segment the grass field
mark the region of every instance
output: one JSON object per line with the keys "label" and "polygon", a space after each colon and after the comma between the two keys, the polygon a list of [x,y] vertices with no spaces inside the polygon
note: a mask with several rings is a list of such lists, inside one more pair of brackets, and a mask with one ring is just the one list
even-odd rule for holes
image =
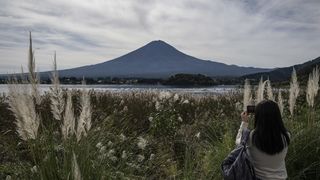
{"label": "grass field", "polygon": [[[106,93],[90,91],[90,95],[92,110],[92,125],[86,136],[83,136],[79,142],[74,134],[64,139],[61,132],[62,121],[56,120],[51,113],[50,102],[51,95],[47,93],[41,97],[41,103],[35,108],[41,119],[36,139],[22,140],[16,130],[15,117],[9,109],[7,96],[2,96],[0,102],[0,126],[1,130],[0,149],[0,179],[5,179],[9,175],[14,179],[76,179],[80,177],[84,179],[221,179],[220,165],[222,161],[235,145],[235,136],[240,123],[239,116],[242,110],[242,94],[238,92],[214,96],[199,96],[171,94],[170,92],[156,92]],[[283,118],[292,135],[292,140],[286,161],[287,168],[290,179],[320,179],[320,139],[319,102],[317,98],[314,111],[307,107],[303,93],[298,98],[294,117],[289,116],[289,110],[285,108]],[[71,91],[75,119],[79,119],[81,111],[81,91]],[[67,94],[65,90],[62,95],[66,98]],[[283,95],[285,100],[287,95]],[[311,118],[313,123],[311,127]]]}

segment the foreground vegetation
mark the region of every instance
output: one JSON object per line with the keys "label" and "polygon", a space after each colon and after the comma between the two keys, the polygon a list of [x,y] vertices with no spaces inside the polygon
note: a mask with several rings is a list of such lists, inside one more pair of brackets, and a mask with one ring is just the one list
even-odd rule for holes
{"label": "foreground vegetation", "polygon": [[[207,96],[175,95],[168,92],[136,92],[119,94],[96,92],[90,91],[92,107],[92,126],[87,136],[78,141],[72,136],[64,140],[59,129],[61,122],[55,120],[50,110],[50,97],[48,93],[42,96],[42,101],[38,108],[42,120],[37,137],[26,141],[21,140],[16,130],[15,120],[14,116],[8,109],[7,97],[1,97],[0,103],[1,125],[0,179],[4,179],[8,174],[14,179],[78,179],[72,175],[75,170],[73,158],[76,158],[79,170],[83,179],[165,179],[169,178],[182,179],[221,179],[220,168],[220,163],[234,147],[234,140],[239,124],[239,115],[242,109],[241,104],[242,96],[238,93],[216,96]],[[290,179],[318,179],[320,175],[320,141],[319,100],[316,101],[315,111],[310,114],[302,96],[300,96],[295,117],[291,118],[287,108],[284,113],[284,120],[292,135],[292,140],[287,158],[287,168]],[[72,99],[74,103],[75,116],[79,115],[80,111],[79,103],[81,91],[72,91]],[[314,119],[314,124],[309,126],[310,119]]]}

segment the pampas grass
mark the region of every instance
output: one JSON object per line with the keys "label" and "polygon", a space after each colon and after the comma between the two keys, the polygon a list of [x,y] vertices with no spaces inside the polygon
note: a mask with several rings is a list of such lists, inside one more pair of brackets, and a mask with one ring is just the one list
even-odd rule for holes
{"label": "pampas grass", "polygon": [[28,78],[30,85],[31,83],[32,91],[32,95],[35,100],[36,104],[38,104],[38,106],[41,102],[41,98],[40,93],[38,89],[39,84],[40,80],[39,74],[35,72],[35,62],[34,51],[32,47],[32,38],[31,33],[30,31],[29,38],[29,49],[28,62],[29,78]]}
{"label": "pampas grass", "polygon": [[291,79],[289,93],[289,110],[292,117],[294,113],[294,109],[296,102],[296,100],[299,94],[300,89],[299,88],[299,84],[297,78],[296,70],[293,68]]}
{"label": "pampas grass", "polygon": [[[38,129],[40,124],[40,119],[36,111],[36,105],[39,105],[41,101],[41,97],[38,88],[38,84],[39,82],[37,74],[35,72],[35,61],[32,48],[32,42],[31,31],[30,34],[29,57],[28,65],[29,69],[29,79],[25,82],[30,84],[18,84],[17,79],[11,80],[8,87],[9,91],[9,96],[8,100],[10,108],[16,118],[17,131],[21,139],[25,140],[32,139],[36,139],[38,133]],[[30,91],[30,85],[31,87],[31,94]],[[23,78],[22,81],[24,83]],[[22,73],[23,75],[23,68]]]}
{"label": "pampas grass", "polygon": [[274,101],[274,97],[272,88],[271,83],[272,82],[268,79],[265,83],[266,83],[266,87],[268,99]]}
{"label": "pampas grass", "polygon": [[278,95],[278,104],[281,114],[282,116],[283,114],[284,108],[284,104],[281,91],[279,88]]}
{"label": "pampas grass", "polygon": [[17,131],[21,139],[25,140],[26,141],[30,139],[36,139],[40,122],[40,119],[36,112],[35,107],[35,106],[32,95],[30,95],[28,87],[22,86],[24,85],[19,84],[18,85],[16,81],[9,84],[8,89],[9,87],[8,101],[10,109],[13,113],[16,119]]}
{"label": "pampas grass", "polygon": [[317,66],[313,69],[312,73],[309,74],[309,77],[307,85],[306,95],[306,99],[309,106],[313,108],[314,106],[314,100],[317,95],[319,88],[319,70]]}
{"label": "pampas grass", "polygon": [[64,110],[65,102],[65,101],[63,97],[63,92],[60,86],[59,78],[57,69],[56,56],[56,52],[54,55],[53,69],[51,81],[53,85],[54,86],[50,88],[51,111],[53,115],[53,117],[57,120],[62,120],[62,114]]}
{"label": "pampas grass", "polygon": [[[78,120],[76,136],[77,136],[77,140],[80,141],[82,135],[86,136],[88,131],[90,130],[91,126],[92,111],[91,106],[90,94],[88,90],[83,89],[81,93],[81,97],[80,101],[81,111],[80,116]],[[85,85],[85,81],[83,80],[82,84]]]}
{"label": "pampas grass", "polygon": [[65,108],[64,120],[61,129],[61,131],[64,139],[67,139],[69,136],[74,134],[75,132],[75,122],[74,111],[72,101],[72,95],[70,91],[68,91],[67,94],[67,100]]}
{"label": "pampas grass", "polygon": [[245,81],[243,97],[243,111],[246,111],[247,110],[247,106],[251,103],[252,98],[251,91],[250,81],[247,78]]}
{"label": "pampas grass", "polygon": [[264,96],[265,82],[264,83],[262,76],[259,82],[258,87],[256,94],[256,104],[257,104],[263,100],[264,100]]}

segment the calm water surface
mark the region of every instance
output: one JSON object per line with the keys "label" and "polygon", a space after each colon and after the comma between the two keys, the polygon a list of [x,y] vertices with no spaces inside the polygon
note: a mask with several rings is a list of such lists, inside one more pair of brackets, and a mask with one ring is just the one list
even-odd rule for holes
{"label": "calm water surface", "polygon": [[[81,88],[92,89],[97,91],[116,92],[121,92],[142,91],[169,91],[175,93],[181,93],[202,94],[221,94],[230,92],[238,90],[237,89],[237,87],[233,85],[223,85],[207,87],[191,87],[186,88],[170,86],[158,85],[88,85],[84,86],[80,85],[61,85],[62,88],[75,89],[83,89]],[[0,84],[0,93],[7,93],[8,91],[8,85],[4,84]],[[41,84],[40,89],[42,92],[50,90],[48,89],[53,85]]]}

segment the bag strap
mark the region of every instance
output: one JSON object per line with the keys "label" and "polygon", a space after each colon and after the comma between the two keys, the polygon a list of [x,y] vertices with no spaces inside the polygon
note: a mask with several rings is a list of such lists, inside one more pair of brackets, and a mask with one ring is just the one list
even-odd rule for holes
{"label": "bag strap", "polygon": [[246,128],[247,129],[243,129],[241,139],[241,145],[244,145],[245,146],[249,138],[250,134],[250,130]]}

